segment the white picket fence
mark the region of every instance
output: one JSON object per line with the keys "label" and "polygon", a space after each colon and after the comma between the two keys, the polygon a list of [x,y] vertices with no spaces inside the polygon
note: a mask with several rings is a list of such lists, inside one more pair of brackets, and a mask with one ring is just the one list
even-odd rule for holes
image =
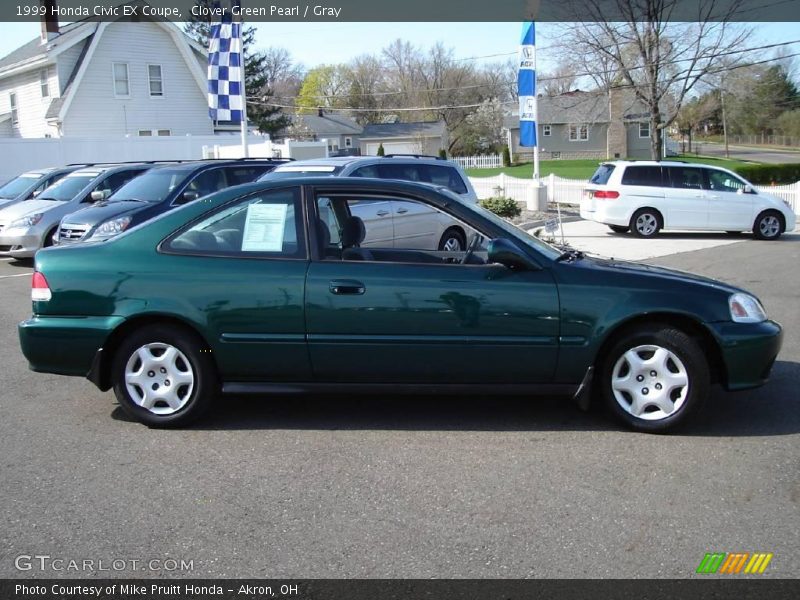
{"label": "white picket fence", "polygon": [[459,157],[452,157],[448,159],[458,164],[463,168],[497,168],[502,167],[502,157],[498,154],[494,155]]}
{"label": "white picket fence", "polygon": [[[502,195],[513,199],[519,202],[527,202],[534,189],[534,180],[527,178],[516,178],[503,174],[492,177],[469,177],[471,182],[479,198],[483,199],[498,195]],[[588,181],[563,178],[552,174],[542,179],[542,183],[547,190],[548,202],[554,203],[578,205]]]}
{"label": "white picket fence", "polygon": [[[469,177],[471,182],[479,198],[483,199],[498,195],[509,197],[521,203],[527,203],[533,192],[535,183],[533,179],[512,177],[504,174],[492,177]],[[579,205],[585,188],[588,182],[584,180],[568,179],[551,174],[542,179],[542,183],[547,190],[547,198],[549,203]],[[759,191],[773,195],[789,203],[796,214],[800,215],[800,181],[789,185],[771,186],[755,186]]]}

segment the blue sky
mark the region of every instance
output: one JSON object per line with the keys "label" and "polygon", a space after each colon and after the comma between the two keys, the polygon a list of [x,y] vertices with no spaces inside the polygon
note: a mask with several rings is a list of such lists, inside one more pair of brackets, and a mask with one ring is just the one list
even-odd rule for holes
{"label": "blue sky", "polygon": [[[455,56],[461,58],[516,52],[521,26],[520,22],[500,23],[257,23],[257,42],[260,47],[281,46],[289,50],[294,58],[309,67],[324,63],[345,62],[358,55],[377,51],[399,37],[421,47],[428,47],[439,41],[454,49]],[[800,39],[800,22],[752,24],[756,30],[750,46]],[[0,23],[0,57],[5,55],[39,34],[39,23]],[[543,49],[538,53],[539,69],[545,70],[553,65],[545,48],[552,41],[553,25],[544,23],[537,25],[537,45]],[[800,52],[800,44],[791,47],[794,52]],[[492,61],[503,60],[503,56],[484,60]]]}

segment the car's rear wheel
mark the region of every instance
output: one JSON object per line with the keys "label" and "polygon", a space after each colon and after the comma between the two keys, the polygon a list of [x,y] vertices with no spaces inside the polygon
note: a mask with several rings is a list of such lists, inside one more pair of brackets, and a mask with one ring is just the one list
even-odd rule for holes
{"label": "car's rear wheel", "polygon": [[439,251],[458,252],[463,251],[466,247],[466,242],[464,234],[459,229],[452,228],[445,231],[439,243]]}
{"label": "car's rear wheel", "polygon": [[636,328],[621,336],[606,354],[600,367],[600,384],[605,401],[611,412],[633,429],[648,432],[661,432],[676,428],[686,422],[690,415],[697,411],[708,395],[710,382],[710,367],[700,346],[691,336],[678,329],[665,325],[654,324]]}
{"label": "car's rear wheel", "polygon": [[115,394],[123,410],[135,419],[149,426],[162,427],[172,427],[183,426],[200,417],[209,407],[219,388],[216,368],[205,345],[199,337],[180,328],[167,325],[152,325],[138,330],[124,340],[116,352],[112,366],[112,381]]}
{"label": "car's rear wheel", "polygon": [[645,208],[635,212],[631,219],[630,228],[634,235],[638,237],[645,238],[654,237],[659,232],[663,225],[662,218],[659,212],[653,209]]}
{"label": "car's rear wheel", "polygon": [[630,231],[630,227],[628,226],[609,225],[609,227],[613,232],[623,234],[621,233],[626,233]]}
{"label": "car's rear wheel", "polygon": [[756,218],[753,228],[753,234],[756,239],[763,240],[774,240],[779,238],[783,229],[783,225],[780,213],[773,211],[765,211]]}

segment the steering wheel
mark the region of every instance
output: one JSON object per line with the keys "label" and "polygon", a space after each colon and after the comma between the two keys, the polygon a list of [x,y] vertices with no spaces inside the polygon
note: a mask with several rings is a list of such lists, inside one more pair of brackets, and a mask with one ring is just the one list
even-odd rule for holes
{"label": "steering wheel", "polygon": [[467,264],[469,260],[472,256],[483,238],[483,236],[476,232],[473,237],[466,251],[459,264]]}

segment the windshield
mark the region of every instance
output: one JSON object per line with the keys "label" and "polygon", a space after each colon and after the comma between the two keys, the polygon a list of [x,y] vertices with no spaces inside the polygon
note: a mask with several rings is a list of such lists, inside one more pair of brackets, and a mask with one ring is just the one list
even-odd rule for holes
{"label": "windshield", "polygon": [[37,198],[43,200],[68,201],[72,199],[85,187],[90,183],[97,178],[97,175],[82,175],[78,176],[69,176],[61,179],[44,190]]}
{"label": "windshield", "polygon": [[0,188],[0,199],[10,199],[16,197],[25,191],[39,180],[41,176],[37,175],[21,175],[8,182]]}
{"label": "windshield", "polygon": [[342,171],[342,167],[334,166],[319,166],[310,165],[304,166],[281,167],[266,174],[259,178],[259,181],[269,181],[302,177],[313,176],[334,176],[338,174]]}
{"label": "windshield", "polygon": [[193,171],[184,169],[156,169],[151,170],[127,183],[120,188],[110,197],[109,201],[120,201],[135,200],[158,203],[166,199],[175,188],[183,183]]}

